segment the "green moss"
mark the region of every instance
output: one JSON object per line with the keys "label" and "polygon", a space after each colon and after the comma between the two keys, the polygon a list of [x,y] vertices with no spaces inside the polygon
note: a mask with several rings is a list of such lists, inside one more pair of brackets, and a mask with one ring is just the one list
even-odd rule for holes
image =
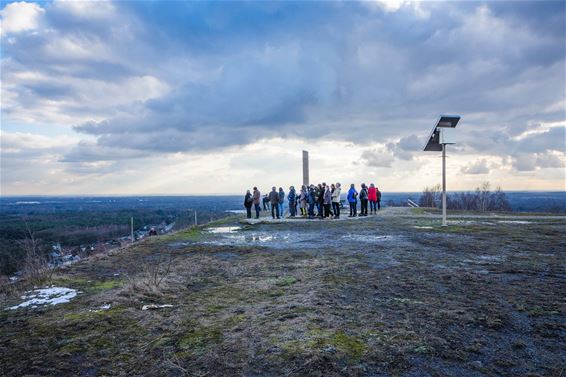
{"label": "green moss", "polygon": [[281,289],[269,289],[264,291],[267,297],[279,297],[284,295],[286,293]]}
{"label": "green moss", "polygon": [[359,338],[354,336],[350,336],[342,332],[338,332],[330,339],[330,343],[340,350],[348,355],[354,359],[359,360],[363,355],[366,351],[367,348],[364,342]]}
{"label": "green moss", "polygon": [[547,309],[540,306],[535,306],[533,307],[526,310],[526,311],[529,316],[534,317],[542,316],[559,314],[559,312],[560,311]]}
{"label": "green moss", "polygon": [[102,291],[117,288],[123,285],[123,282],[119,280],[108,280],[106,281],[102,281],[96,282],[88,288],[89,291],[94,292]]}
{"label": "green moss", "polygon": [[308,342],[308,346],[312,348],[322,348],[330,346],[343,353],[355,361],[360,360],[367,350],[367,347],[365,343],[360,337],[349,335],[341,331],[339,332],[331,332],[316,328],[313,328],[309,333],[312,340]]}
{"label": "green moss", "polygon": [[292,285],[296,283],[297,281],[297,279],[295,277],[291,276],[287,276],[285,277],[279,278],[275,283],[276,286],[283,287]]}
{"label": "green moss", "polygon": [[125,309],[122,307],[112,307],[112,308],[105,310],[86,311],[72,312],[64,314],[63,317],[64,320],[70,322],[95,320],[99,320],[104,317],[109,318],[113,317],[118,316],[123,313]]}
{"label": "green moss", "polygon": [[237,325],[245,320],[246,316],[243,314],[239,314],[229,317],[225,322],[225,326],[228,327],[232,327]]}
{"label": "green moss", "polygon": [[415,353],[424,354],[429,353],[430,351],[430,349],[425,345],[418,345],[420,346],[413,347],[412,351]]}
{"label": "green moss", "polygon": [[171,234],[159,237],[160,238],[155,238],[155,242],[167,241],[166,242],[183,240],[186,241],[196,241],[200,240],[203,234],[203,229],[198,226],[194,226],[184,230]]}
{"label": "green moss", "polygon": [[219,343],[222,339],[222,332],[220,329],[213,327],[199,327],[191,330],[181,337],[178,343],[180,348],[190,350],[196,353],[200,353],[210,347]]}
{"label": "green moss", "polygon": [[215,304],[211,304],[206,306],[205,311],[210,314],[217,313],[221,311],[227,307],[224,305]]}

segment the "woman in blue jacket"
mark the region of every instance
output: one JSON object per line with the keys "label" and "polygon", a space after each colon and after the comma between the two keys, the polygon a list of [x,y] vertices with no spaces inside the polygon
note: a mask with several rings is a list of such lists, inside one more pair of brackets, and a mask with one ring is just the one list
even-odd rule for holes
{"label": "woman in blue jacket", "polygon": [[347,198],[350,206],[350,216],[348,217],[356,217],[357,215],[357,201],[358,193],[355,188],[355,184],[351,184],[351,186],[348,192]]}

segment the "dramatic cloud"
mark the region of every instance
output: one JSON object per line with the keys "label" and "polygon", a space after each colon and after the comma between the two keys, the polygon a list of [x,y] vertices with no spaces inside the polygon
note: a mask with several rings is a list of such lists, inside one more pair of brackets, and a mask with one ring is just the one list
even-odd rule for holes
{"label": "dramatic cloud", "polygon": [[[421,145],[440,113],[462,114],[462,122],[451,136],[457,144],[450,150],[459,156],[457,171],[467,175],[489,174],[501,179],[525,172],[542,172],[536,184],[555,186],[562,176],[558,169],[565,160],[565,4],[561,2],[414,2],[393,0],[362,2],[232,3],[200,2],[112,2],[68,1],[7,3],[2,10],[2,138],[24,139],[27,133],[55,140],[64,134],[68,143],[54,151],[29,147],[30,153],[44,153],[55,170],[78,181],[100,173],[119,181],[120,168],[135,172],[142,163],[152,166],[176,156],[192,159],[269,144],[300,140],[308,150],[327,142],[353,149],[335,165],[350,179],[362,179],[349,175],[350,167],[390,169],[390,180],[401,180],[395,168],[423,176],[429,182],[437,177],[425,171],[430,154],[423,154]],[[3,182],[9,192],[14,192],[17,160],[4,146],[13,139],[3,145]],[[225,161],[224,172],[239,165],[242,176],[253,176],[255,158],[244,156]],[[280,154],[262,149],[265,162],[281,171]],[[326,163],[340,158],[338,154],[321,157]],[[226,193],[240,190],[239,182],[225,189]]]}

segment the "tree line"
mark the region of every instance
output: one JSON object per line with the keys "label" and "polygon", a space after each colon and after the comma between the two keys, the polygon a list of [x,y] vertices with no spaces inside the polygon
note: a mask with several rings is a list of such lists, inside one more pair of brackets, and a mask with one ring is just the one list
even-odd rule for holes
{"label": "tree line", "polygon": [[[447,209],[460,210],[483,211],[512,211],[511,207],[507,198],[501,187],[497,187],[495,191],[491,191],[491,183],[485,182],[479,187],[477,187],[475,191],[465,192],[447,193]],[[418,204],[422,207],[441,208],[442,194],[441,186],[439,184],[434,186],[424,188]]]}

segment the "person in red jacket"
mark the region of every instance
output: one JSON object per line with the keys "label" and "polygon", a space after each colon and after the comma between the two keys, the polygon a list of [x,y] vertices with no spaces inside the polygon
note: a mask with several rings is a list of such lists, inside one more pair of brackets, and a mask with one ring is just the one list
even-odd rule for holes
{"label": "person in red jacket", "polygon": [[377,196],[377,190],[374,184],[372,183],[371,183],[369,188],[368,189],[368,199],[370,203],[370,214],[377,213],[376,205],[378,201]]}

